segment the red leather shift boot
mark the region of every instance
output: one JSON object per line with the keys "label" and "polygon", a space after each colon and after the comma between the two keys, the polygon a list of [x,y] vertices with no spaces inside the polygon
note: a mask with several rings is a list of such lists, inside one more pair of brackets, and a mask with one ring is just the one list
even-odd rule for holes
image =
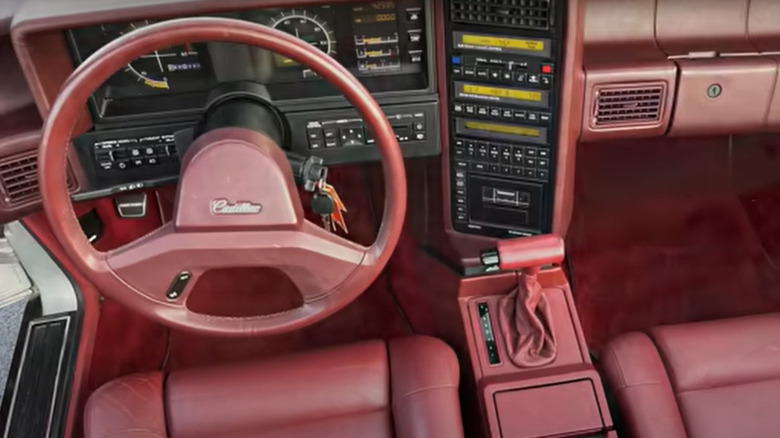
{"label": "red leather shift boot", "polygon": [[511,360],[517,367],[528,368],[542,366],[550,363],[555,359],[557,352],[555,336],[552,330],[551,314],[547,300],[542,292],[542,288],[534,274],[520,274],[517,288],[499,301],[499,325],[507,346]]}

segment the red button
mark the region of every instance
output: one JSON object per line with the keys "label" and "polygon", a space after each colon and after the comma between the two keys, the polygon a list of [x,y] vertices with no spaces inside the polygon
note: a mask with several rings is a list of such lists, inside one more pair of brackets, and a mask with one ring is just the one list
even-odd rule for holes
{"label": "red button", "polygon": [[552,66],[550,65],[543,65],[542,68],[542,73],[547,74],[551,74],[552,72]]}

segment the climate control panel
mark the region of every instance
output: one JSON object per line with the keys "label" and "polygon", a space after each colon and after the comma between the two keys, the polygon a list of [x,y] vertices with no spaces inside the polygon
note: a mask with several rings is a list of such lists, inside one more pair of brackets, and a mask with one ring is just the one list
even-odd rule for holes
{"label": "climate control panel", "polygon": [[[500,20],[456,20],[449,24],[447,50],[449,97],[450,199],[452,224],[456,231],[502,238],[550,232],[551,227],[558,121],[561,55],[563,0],[525,7],[520,3],[507,12],[518,16],[504,17]],[[549,27],[521,25],[540,13],[539,7],[545,7],[544,15]],[[462,7],[456,0],[449,0],[450,13],[461,11]]]}

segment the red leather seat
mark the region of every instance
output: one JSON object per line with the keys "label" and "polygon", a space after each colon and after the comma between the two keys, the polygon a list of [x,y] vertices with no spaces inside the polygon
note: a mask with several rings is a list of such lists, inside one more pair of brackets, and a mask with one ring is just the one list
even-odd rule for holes
{"label": "red leather seat", "polygon": [[307,353],[255,363],[172,372],[166,380],[160,372],[128,376],[109,383],[97,390],[88,401],[85,417],[85,437],[90,438],[203,438],[354,437],[454,438],[463,437],[458,391],[459,367],[454,352],[440,340],[424,337],[411,337],[385,342],[375,341]]}
{"label": "red leather seat", "polygon": [[606,376],[616,394],[626,425],[634,438],[681,438],[685,437],[728,438],[780,437],[780,313],[725,320],[660,327],[650,330],[649,334],[631,333],[619,337],[608,345],[602,356]]}

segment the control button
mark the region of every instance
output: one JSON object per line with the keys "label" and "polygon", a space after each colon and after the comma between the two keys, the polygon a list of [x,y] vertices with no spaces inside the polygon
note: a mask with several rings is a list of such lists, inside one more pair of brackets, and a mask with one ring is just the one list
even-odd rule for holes
{"label": "control button", "polygon": [[459,179],[465,179],[466,177],[466,171],[464,170],[456,170],[455,173],[455,177]]}
{"label": "control button", "polygon": [[417,132],[413,134],[415,141],[422,141],[426,139],[426,136],[425,132]]}
{"label": "control button", "polygon": [[318,129],[309,129],[311,130],[307,130],[307,135],[309,140],[321,140],[322,135],[322,131]]}
{"label": "control button", "polygon": [[524,122],[527,120],[527,112],[524,110],[514,110],[514,120]]}
{"label": "control button", "polygon": [[421,9],[407,9],[406,12],[406,17],[408,21],[420,21]]}
{"label": "control button", "polygon": [[403,126],[392,126],[395,133],[396,137],[399,142],[403,142],[410,141],[412,137],[411,127],[408,125]]}
{"label": "control button", "polygon": [[500,161],[501,154],[500,150],[500,146],[496,144],[490,144],[489,147],[489,157],[491,162],[495,162],[496,163]]}
{"label": "control button", "polygon": [[474,105],[465,105],[465,109],[467,114],[475,114],[476,112],[476,106]]}
{"label": "control button", "polygon": [[143,154],[148,156],[156,154],[155,153],[155,151],[153,147],[147,147],[143,148]]}
{"label": "control button", "polygon": [[413,123],[413,130],[416,131],[424,131],[425,129],[425,123],[421,121],[419,121]]}
{"label": "control button", "polygon": [[539,121],[539,113],[537,112],[533,112],[529,111],[527,114],[527,121],[533,123],[538,123]]}
{"label": "control button", "polygon": [[504,109],[502,112],[502,117],[506,119],[512,119],[513,117],[513,112],[515,112],[511,109]]}
{"label": "control button", "polygon": [[456,214],[456,221],[460,221],[463,222],[467,221],[467,215],[465,214]]}
{"label": "control button", "polygon": [[527,80],[529,84],[536,84],[536,85],[540,84],[540,76],[539,74],[535,74],[531,73],[533,74],[528,74]]}
{"label": "control button", "polygon": [[490,173],[497,174],[500,172],[498,164],[489,164],[488,166],[488,170]]}
{"label": "control button", "polygon": [[536,177],[536,173],[535,169],[531,168],[524,168],[524,176],[530,178],[534,178]]}
{"label": "control button", "polygon": [[159,161],[157,157],[149,157],[145,159],[145,164],[150,165],[155,165],[159,164]]}
{"label": "control button", "polygon": [[459,205],[465,206],[467,202],[466,198],[464,197],[456,197],[456,204]]}
{"label": "control button", "polygon": [[550,125],[551,120],[551,115],[550,113],[542,112],[540,113],[539,114],[539,119],[541,123]]}
{"label": "control button", "polygon": [[548,180],[549,178],[549,171],[545,170],[537,170],[537,177],[544,180]]}
{"label": "control button", "polygon": [[502,117],[501,116],[501,108],[491,107],[490,110],[490,116],[496,118]]}
{"label": "control button", "polygon": [[519,177],[523,177],[525,176],[524,171],[525,170],[521,167],[513,167],[512,170],[513,175]]}
{"label": "control button", "polygon": [[525,167],[529,167],[531,168],[536,167],[537,163],[537,159],[535,158],[530,157],[526,157],[524,161],[524,165]]}
{"label": "control button", "polygon": [[505,146],[501,146],[501,162],[504,164],[511,164],[513,155],[512,147],[507,145],[503,145]]}
{"label": "control button", "polygon": [[476,71],[476,77],[482,79],[488,79],[488,74],[489,76],[488,69],[486,68],[477,68]]}
{"label": "control button", "polygon": [[513,80],[512,73],[511,71],[505,70],[501,70],[501,76],[502,80],[509,82],[510,82]]}
{"label": "control button", "polygon": [[337,139],[332,139],[334,140],[326,140],[325,143],[325,147],[328,148],[334,148],[339,147],[339,144]]}
{"label": "control button", "polygon": [[464,76],[471,77],[477,76],[476,75],[476,70],[474,67],[470,66],[464,66],[463,71]]}
{"label": "control button", "polygon": [[130,164],[134,167],[140,167],[144,166],[145,162],[146,161],[142,158],[134,158],[130,160]]}
{"label": "control button", "polygon": [[456,180],[455,183],[456,188],[460,188],[465,189],[466,184],[464,180]]}
{"label": "control button", "polygon": [[116,168],[120,170],[125,170],[129,168],[130,167],[130,163],[129,160],[118,160],[120,161],[116,161],[115,164]]}
{"label": "control button", "polygon": [[107,151],[99,151],[97,152],[96,153],[96,160],[98,163],[109,162],[113,161],[113,156],[111,152]]}
{"label": "control button", "polygon": [[523,72],[515,72],[513,75],[513,81],[517,83],[524,83],[527,81],[528,75],[527,73]]}
{"label": "control button", "polygon": [[469,159],[474,159],[476,156],[476,148],[474,143],[472,142],[467,142],[466,147],[466,157]]}
{"label": "control button", "polygon": [[488,112],[489,112],[488,108],[485,106],[478,106],[477,110],[477,114],[483,116],[488,116]]}
{"label": "control button", "polygon": [[467,170],[469,167],[469,163],[465,161],[461,160],[455,160],[454,164],[454,168],[457,170]]}
{"label": "control button", "polygon": [[451,63],[454,65],[458,65],[462,64],[462,58],[459,56],[452,56],[451,59]]}
{"label": "control button", "polygon": [[423,56],[422,51],[415,51],[409,53],[409,59],[411,63],[421,63],[422,61]]}
{"label": "control button", "polygon": [[410,31],[409,34],[409,41],[412,43],[419,43],[421,40],[422,34],[421,36],[421,31]]}
{"label": "control button", "polygon": [[316,140],[314,141],[310,140],[309,143],[309,148],[310,150],[314,150],[321,149],[323,146],[323,142],[320,140]]}
{"label": "control button", "polygon": [[324,137],[326,141],[330,140],[334,140],[337,139],[338,135],[338,129],[336,128],[328,128],[323,130]]}
{"label": "control button", "polygon": [[115,163],[111,161],[104,161],[98,163],[101,169],[105,171],[109,171],[113,169],[115,167]]}
{"label": "control button", "polygon": [[457,148],[462,148],[466,145],[465,144],[464,140],[460,139],[455,139],[453,143],[454,147]]}
{"label": "control button", "polygon": [[513,156],[512,161],[514,165],[523,165],[525,156],[524,152],[522,147],[513,147],[512,154]]}
{"label": "control button", "polygon": [[459,65],[454,65],[452,68],[452,74],[455,76],[459,76],[463,74],[463,67]]}
{"label": "control button", "polygon": [[532,157],[536,157],[540,154],[537,153],[539,152],[538,149],[530,147],[526,147],[528,148],[525,148],[525,152],[526,156]]}
{"label": "control button", "polygon": [[455,193],[456,196],[466,196],[466,192],[465,188],[456,188]]}
{"label": "control button", "polygon": [[361,146],[365,145],[365,141],[364,137],[363,128],[341,128],[340,132],[341,136],[341,142],[342,146]]}
{"label": "control button", "polygon": [[460,214],[464,214],[467,213],[467,207],[464,205],[456,205],[456,213]]}
{"label": "control button", "polygon": [[454,148],[454,156],[461,159],[466,158],[466,153],[465,149],[461,148]]}
{"label": "control button", "polygon": [[506,165],[502,165],[501,167],[500,165],[500,173],[508,176],[512,174],[512,169],[511,167]]}
{"label": "control button", "polygon": [[463,113],[464,111],[464,105],[459,103],[455,103],[457,104],[454,104],[453,111],[456,113]]}
{"label": "control button", "polygon": [[472,170],[476,171],[483,172],[487,170],[487,164],[485,163],[479,162],[475,162],[471,164],[471,166]]}
{"label": "control button", "polygon": [[538,157],[543,158],[549,158],[550,154],[550,151],[547,149],[539,149],[538,152]]}
{"label": "control button", "polygon": [[133,157],[138,157],[142,155],[141,149],[135,148],[134,148],[130,150],[130,156]]}
{"label": "control button", "polygon": [[542,76],[541,74],[541,84],[543,88],[550,88],[552,83],[552,76],[543,74]]}
{"label": "control button", "polygon": [[490,75],[490,79],[496,81],[500,81],[502,76],[501,75],[501,70],[499,69],[490,69],[489,73]]}
{"label": "control button", "polygon": [[543,64],[541,68],[541,72],[544,74],[552,74],[553,72],[553,66],[549,64]]}
{"label": "control button", "polygon": [[544,169],[549,168],[549,160],[547,159],[538,159],[537,166]]}
{"label": "control button", "polygon": [[481,142],[480,141],[477,145],[477,159],[481,161],[487,161],[489,158],[489,149],[487,143]]}

